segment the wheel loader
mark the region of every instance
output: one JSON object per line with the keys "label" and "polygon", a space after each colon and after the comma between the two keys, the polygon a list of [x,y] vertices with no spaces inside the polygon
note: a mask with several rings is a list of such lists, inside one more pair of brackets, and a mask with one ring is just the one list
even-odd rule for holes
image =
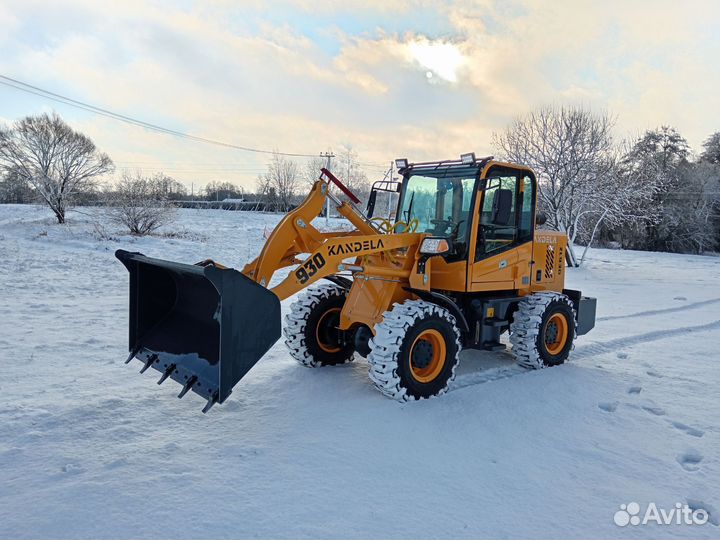
{"label": "wheel loader", "polygon": [[[238,270],[208,259],[195,264],[176,263],[121,250],[115,253],[130,273],[128,362],[139,359],[142,373],[151,368],[161,373],[158,385],[170,378],[182,386],[178,398],[194,391],[206,400],[203,412],[226,400],[236,384],[282,336],[280,302],[297,294],[283,329],[289,354],[305,367],[315,368],[350,362],[356,354],[367,358],[370,379],[383,395],[403,402],[444,394],[453,378],[462,347],[496,351],[506,348],[500,336],[507,331],[515,360],[525,368],[536,369],[563,364],[571,351],[575,337],[594,328],[596,300],[564,287],[567,238],[563,233],[538,229],[537,178],[529,167],[463,154],[459,160],[411,163],[404,159],[395,161],[403,181],[375,184],[366,208],[359,208],[360,200],[325,168],[303,202],[281,218],[257,257]],[[327,198],[353,229],[321,232],[311,222],[321,214]],[[393,220],[372,216],[379,191],[397,192],[398,202]],[[349,199],[344,202],[330,191],[333,186]]]}

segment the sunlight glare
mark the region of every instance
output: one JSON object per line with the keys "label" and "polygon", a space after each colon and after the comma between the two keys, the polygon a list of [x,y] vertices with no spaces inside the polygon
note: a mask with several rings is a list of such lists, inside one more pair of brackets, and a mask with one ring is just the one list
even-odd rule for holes
{"label": "sunlight glare", "polygon": [[[457,72],[464,62],[464,58],[458,47],[452,43],[440,41],[430,41],[426,39],[419,41],[413,41],[408,44],[408,50],[412,60],[420,64],[422,68],[444,80],[453,83],[457,82]],[[433,76],[427,76],[429,80]]]}

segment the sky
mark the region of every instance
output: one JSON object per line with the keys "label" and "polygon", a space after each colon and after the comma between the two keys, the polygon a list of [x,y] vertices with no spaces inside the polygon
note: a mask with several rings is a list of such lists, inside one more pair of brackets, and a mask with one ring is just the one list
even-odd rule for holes
{"label": "sky", "polygon": [[[413,161],[455,158],[464,152],[493,155],[492,134],[505,128],[515,118],[544,105],[578,105],[614,116],[617,139],[631,138],[661,125],[673,125],[698,152],[702,141],[720,128],[720,2],[693,0],[522,1],[266,0],[135,2],[0,0],[0,74],[88,103],[178,131],[253,148],[311,154],[352,146],[370,179],[381,178],[393,158],[406,157]],[[270,156],[205,144],[142,129],[0,85],[0,122],[8,123],[25,115],[55,110],[112,157],[118,170],[162,171],[196,189],[213,180],[228,180],[251,190]]]}

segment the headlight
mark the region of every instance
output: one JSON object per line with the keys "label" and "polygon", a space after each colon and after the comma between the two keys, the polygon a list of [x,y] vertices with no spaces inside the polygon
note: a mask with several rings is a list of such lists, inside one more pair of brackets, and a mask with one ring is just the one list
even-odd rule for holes
{"label": "headlight", "polygon": [[425,238],[422,242],[419,250],[421,254],[430,255],[441,255],[450,252],[450,244],[448,240],[443,238],[431,238]]}

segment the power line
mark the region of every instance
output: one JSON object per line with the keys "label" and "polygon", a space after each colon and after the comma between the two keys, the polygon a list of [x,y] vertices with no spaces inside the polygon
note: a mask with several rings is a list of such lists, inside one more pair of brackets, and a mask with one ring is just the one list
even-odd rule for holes
{"label": "power line", "polygon": [[121,114],[61,95],[23,82],[0,74],[0,84],[28,93],[103,116],[144,128],[192,140],[254,153],[267,154],[274,154],[293,157],[318,157],[318,154],[309,154],[272,151],[242,146],[197,136],[164,127]]}

